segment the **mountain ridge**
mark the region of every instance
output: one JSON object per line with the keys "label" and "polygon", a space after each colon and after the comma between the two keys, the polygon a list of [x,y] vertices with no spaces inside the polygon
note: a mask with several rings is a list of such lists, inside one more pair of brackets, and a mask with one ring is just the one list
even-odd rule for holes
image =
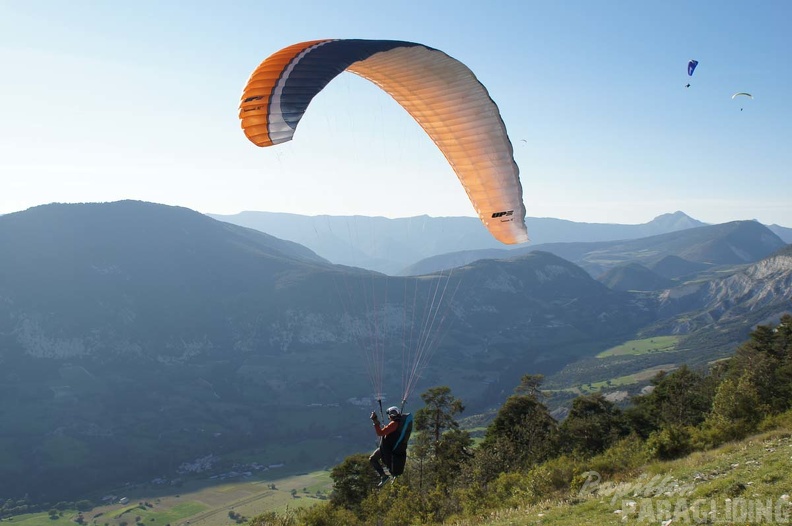
{"label": "mountain ridge", "polygon": [[[506,249],[491,236],[477,217],[438,217],[422,216],[392,219],[381,217],[351,216],[307,216],[296,214],[248,211],[230,215],[207,214],[215,219],[252,228],[303,244],[335,263],[356,266],[390,274],[394,274],[419,260],[435,255],[469,249]],[[703,225],[702,223],[679,211],[669,214],[663,214],[646,223],[635,225],[575,222],[561,219],[527,217],[525,221],[533,244],[553,242],[596,241],[636,238]]]}
{"label": "mountain ridge", "polygon": [[[131,201],[93,205],[54,205],[0,218],[0,301],[0,413],[5,421],[4,463],[0,463],[0,496],[29,492],[52,496],[157,475],[183,461],[253,449],[269,462],[318,465],[370,442],[370,430],[357,425],[366,418],[371,388],[367,383],[365,349],[382,348],[385,400],[399,400],[404,338],[428,315],[417,310],[442,289],[447,291],[436,320],[446,319],[434,336],[433,359],[422,368],[413,396],[430,385],[450,385],[472,411],[498,404],[526,372],[548,375],[644,333],[690,335],[720,347],[674,353],[706,360],[733,351],[734,334],[744,334],[747,325],[787,308],[790,270],[770,257],[788,258],[788,247],[781,248],[750,273],[751,263],[709,267],[690,282],[679,281],[674,290],[700,283],[695,292],[666,300],[660,293],[611,290],[580,266],[553,253],[537,250],[502,260],[478,260],[452,270],[404,278],[330,263],[306,248],[181,208]],[[730,241],[737,250],[714,250],[719,255],[755,254],[739,235]],[[322,449],[286,446],[323,438]],[[719,239],[728,239],[744,225],[729,225]],[[745,271],[747,278],[721,281]],[[75,464],[84,476],[73,478]]]}
{"label": "mountain ridge", "polygon": [[631,240],[567,243],[553,243],[523,247],[511,250],[493,249],[478,251],[474,250],[441,255],[419,262],[403,271],[403,275],[415,275],[449,268],[482,258],[500,259],[535,250],[542,250],[554,253],[581,266],[594,276],[598,276],[610,269],[629,262],[638,262],[651,266],[670,255],[695,263],[714,264],[734,264],[755,261],[783,247],[785,243],[768,228],[754,221],[735,221],[728,223],[692,228]]}

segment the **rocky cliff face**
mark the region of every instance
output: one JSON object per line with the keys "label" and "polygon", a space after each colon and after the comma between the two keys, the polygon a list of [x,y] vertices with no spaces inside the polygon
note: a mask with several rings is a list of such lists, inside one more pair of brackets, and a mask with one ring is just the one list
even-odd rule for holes
{"label": "rocky cliff face", "polygon": [[751,313],[769,309],[764,315],[773,317],[775,312],[779,314],[792,311],[792,255],[786,251],[745,267],[725,278],[699,282],[688,283],[662,292],[659,297],[659,308],[658,313],[660,317],[678,317],[678,332],[687,332],[705,323],[724,322],[745,316]]}

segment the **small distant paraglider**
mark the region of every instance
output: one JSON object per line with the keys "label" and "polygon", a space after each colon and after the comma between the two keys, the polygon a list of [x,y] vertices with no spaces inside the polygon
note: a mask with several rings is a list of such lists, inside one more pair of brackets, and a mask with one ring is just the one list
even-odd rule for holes
{"label": "small distant paraglider", "polygon": [[[687,70],[689,78],[690,76],[691,78],[698,64],[698,61],[696,60],[691,59],[688,63]],[[691,84],[687,83],[685,87],[689,88]]]}
{"label": "small distant paraglider", "polygon": [[[749,93],[743,92],[738,92],[734,94],[731,96],[732,100],[736,99],[739,96],[743,96],[747,97],[752,100],[753,100],[753,96]],[[740,111],[743,111],[743,109],[741,106]]]}
{"label": "small distant paraglider", "polygon": [[[693,78],[692,77],[700,61],[694,59],[690,59],[687,64],[687,73],[689,78]],[[731,97],[732,101],[733,100],[739,97],[746,97],[752,100],[754,98],[751,93],[745,92],[735,92]],[[692,85],[689,81],[684,87],[688,88]],[[744,107],[740,107],[740,111],[743,111]]]}

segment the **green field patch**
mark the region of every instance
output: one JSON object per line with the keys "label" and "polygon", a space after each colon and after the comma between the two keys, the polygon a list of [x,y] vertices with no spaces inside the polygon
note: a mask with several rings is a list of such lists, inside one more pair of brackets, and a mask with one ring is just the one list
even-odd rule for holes
{"label": "green field patch", "polygon": [[[183,520],[201,513],[209,508],[206,504],[195,501],[180,501],[169,504],[163,504],[161,498],[151,501],[145,500],[140,503],[119,507],[118,505],[102,506],[82,514],[84,524],[101,526],[105,525],[118,526],[124,523],[129,525],[137,523],[149,526],[164,526],[168,524],[174,525]],[[72,524],[78,517],[78,513],[73,511],[64,514],[60,520],[67,524]],[[51,520],[47,516],[47,524],[51,525],[58,522]]]}
{"label": "green field patch", "polygon": [[680,336],[657,336],[657,337],[628,341],[622,344],[608,349],[598,354],[596,358],[603,358],[612,356],[639,355],[668,352],[672,352],[676,350],[677,344],[681,338]]}
{"label": "green field patch", "polygon": [[69,518],[74,512],[70,511],[66,511],[63,516],[53,519],[46,513],[42,513],[28,514],[15,516],[9,519],[4,519],[4,522],[11,524],[27,526],[38,526],[69,525],[74,524]]}
{"label": "green field patch", "polygon": [[[139,509],[128,514],[134,518],[139,515],[144,520],[140,521],[148,525],[161,526],[168,524],[173,524],[182,519],[193,516],[206,510],[207,506],[198,502],[191,501],[187,502],[183,502],[160,511],[159,506],[155,505],[154,508],[145,510]],[[97,524],[104,524],[101,520],[97,520]]]}
{"label": "green field patch", "polygon": [[232,525],[236,523],[229,515],[230,511],[249,519],[263,513],[273,511],[282,513],[289,509],[311,506],[327,498],[332,488],[332,482],[328,471],[321,471],[286,477],[270,481],[243,482],[206,488],[199,491],[180,495],[184,499],[198,500],[208,505],[207,509],[197,514],[192,515],[179,522],[180,525],[188,520],[191,526],[211,526]]}
{"label": "green field patch", "polygon": [[[250,519],[263,513],[273,511],[282,513],[290,509],[312,506],[329,498],[333,486],[329,471],[318,471],[263,480],[257,478],[222,484],[207,480],[186,482],[177,490],[173,488],[137,488],[123,494],[130,500],[126,505],[118,503],[100,506],[82,514],[85,525],[112,526],[142,524],[149,526],[181,525],[200,526],[234,526],[238,516]],[[73,524],[79,513],[70,509],[56,519],[51,519],[47,513],[14,516],[11,524],[38,526],[58,524]],[[169,495],[162,491],[175,491]]]}
{"label": "green field patch", "polygon": [[567,391],[573,392],[577,394],[590,394],[605,389],[611,389],[628,385],[632,385],[649,380],[662,371],[669,372],[677,368],[676,364],[670,363],[656,366],[639,371],[635,373],[603,381],[584,384],[574,388],[567,389]]}

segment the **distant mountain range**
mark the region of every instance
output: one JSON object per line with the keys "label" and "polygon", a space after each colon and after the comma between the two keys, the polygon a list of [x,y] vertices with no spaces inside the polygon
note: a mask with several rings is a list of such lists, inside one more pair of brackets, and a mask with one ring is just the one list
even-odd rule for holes
{"label": "distant mountain range", "polygon": [[[180,464],[209,454],[222,458],[245,454],[292,466],[320,467],[371,444],[370,427],[365,424],[372,394],[369,365],[373,350],[381,356],[386,401],[400,401],[404,352],[432,341],[431,358],[418,376],[407,406],[416,407],[419,393],[431,386],[449,385],[473,412],[502,402],[525,373],[543,373],[563,389],[563,372],[632,337],[682,336],[676,352],[658,356],[613,358],[575,371],[575,382],[602,380],[660,364],[707,361],[731,354],[755,323],[768,322],[789,311],[792,300],[792,253],[770,229],[751,221],[696,227],[634,240],[545,245],[556,250],[509,251],[507,259],[474,259],[452,270],[397,277],[332,263],[304,246],[181,208],[125,200],[116,203],[42,206],[0,217],[0,416],[3,423],[0,456],[0,499],[28,495],[54,502],[126,482],[175,475]],[[425,340],[414,337],[430,324],[434,329]]]}
{"label": "distant mountain range", "polygon": [[[293,214],[248,211],[232,215],[208,214],[213,218],[257,230],[302,244],[332,262],[374,270],[392,275],[410,273],[409,268],[422,260],[445,254],[475,250],[496,249],[501,250],[523,248],[504,246],[491,237],[478,218],[466,217],[434,217],[424,216],[396,219],[360,216],[309,216]],[[637,239],[706,225],[678,211],[659,216],[648,223],[633,225],[576,222],[551,218],[525,218],[532,247],[553,243],[593,242]],[[792,229],[771,225],[769,229],[787,243],[792,242]]]}
{"label": "distant mountain range", "polygon": [[677,257],[680,261],[708,266],[747,263],[764,257],[785,246],[784,242],[768,228],[754,221],[738,221],[719,225],[703,226],[631,240],[567,243],[552,243],[526,246],[514,249],[495,249],[468,251],[439,255],[419,262],[402,271],[406,275],[419,275],[459,266],[481,259],[502,259],[539,250],[550,252],[579,265],[596,277],[611,269],[627,263],[660,264],[662,260],[670,256]]}

